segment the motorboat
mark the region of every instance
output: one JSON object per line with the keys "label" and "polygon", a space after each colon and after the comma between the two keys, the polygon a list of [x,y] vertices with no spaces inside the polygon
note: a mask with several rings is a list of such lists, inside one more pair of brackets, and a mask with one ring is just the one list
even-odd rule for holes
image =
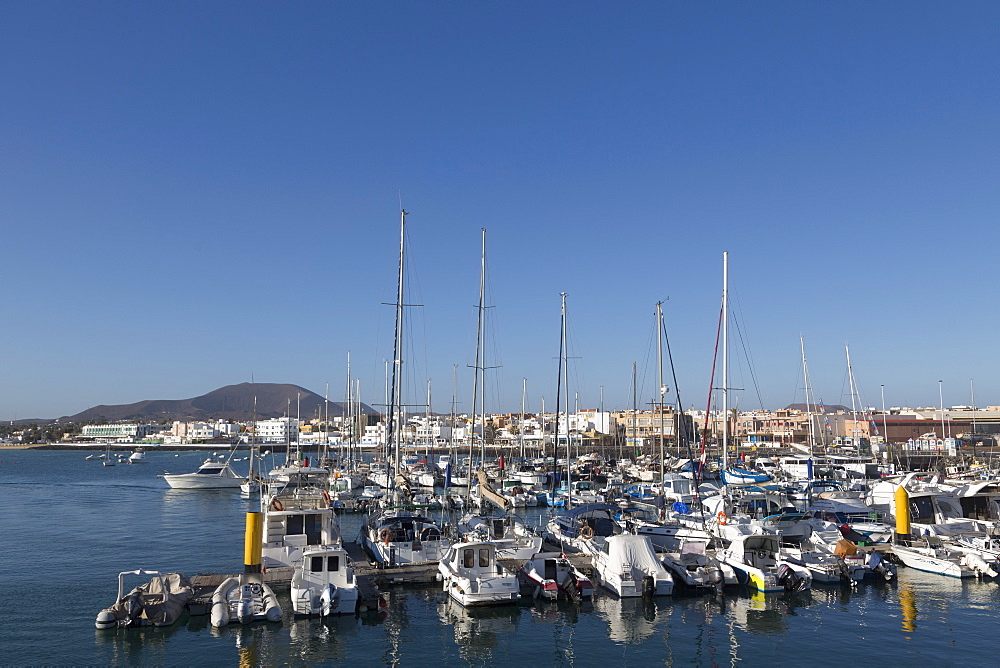
{"label": "motorboat", "polygon": [[923,536],[922,543],[913,543],[909,545],[894,544],[892,553],[907,567],[922,571],[958,578],[985,577],[997,577],[998,571],[994,566],[975,553],[967,552],[948,546],[937,536]]}
{"label": "motorboat", "polygon": [[165,473],[160,475],[172,489],[211,489],[228,488],[239,489],[245,478],[236,473],[232,468],[228,460],[222,461],[209,457],[194,473],[180,474]]}
{"label": "motorboat", "polygon": [[678,551],[657,552],[657,555],[663,564],[673,575],[675,584],[680,584],[692,589],[715,588],[722,586],[738,584],[738,580],[734,569],[716,558],[708,548],[708,541],[696,540],[684,540]]}
{"label": "motorboat", "polygon": [[466,607],[496,605],[514,603],[520,599],[519,586],[517,577],[497,560],[496,546],[490,542],[464,542],[451,545],[440,560],[438,566],[439,576],[443,583],[443,589],[457,602]]}
{"label": "motorboat", "polygon": [[[118,595],[115,604],[98,613],[95,624],[97,629],[125,628],[143,626],[168,626],[178,621],[193,593],[193,588],[190,582],[184,575],[177,573],[163,573],[139,569],[118,573]],[[125,579],[127,575],[154,576],[150,581],[133,589],[125,595]]]}
{"label": "motorboat", "polygon": [[638,504],[634,503],[623,506],[615,516],[616,521],[622,526],[625,532],[649,537],[655,548],[671,551],[680,550],[682,545],[689,541],[700,541],[707,542],[711,540],[712,536],[702,528],[698,528],[670,520],[660,521],[660,512],[656,507],[646,504]]}
{"label": "motorboat", "polygon": [[211,599],[211,625],[216,628],[225,626],[233,622],[248,623],[260,620],[272,622],[281,622],[282,613],[274,592],[261,578],[261,573],[256,574],[246,574],[241,577],[229,577],[216,588]]}
{"label": "motorboat", "polygon": [[602,585],[622,598],[642,596],[668,596],[672,594],[674,583],[673,578],[657,557],[650,541],[647,537],[628,534],[608,536],[599,550],[593,553],[593,565]]}
{"label": "motorboat", "polygon": [[262,538],[262,558],[265,568],[283,566],[296,567],[302,563],[307,548],[321,546],[341,546],[342,539],[335,511],[331,506],[331,496],[324,486],[327,476],[323,473],[312,478],[312,484],[304,477],[296,478],[295,484],[282,487],[272,487],[270,492],[261,496],[261,509],[264,514]]}
{"label": "motorboat", "polygon": [[560,552],[540,552],[533,555],[523,566],[517,575],[523,589],[532,591],[533,597],[551,600],[566,599],[578,601],[592,599],[594,594],[593,583]]}
{"label": "motorboat", "polygon": [[146,458],[146,453],[142,448],[138,448],[130,454],[127,460],[129,464],[135,464],[144,463]]}
{"label": "motorboat", "polygon": [[293,608],[296,615],[309,616],[327,616],[341,614],[354,614],[359,600],[357,580],[346,551],[340,544],[331,546],[310,546],[303,551],[303,561],[295,568],[290,585]]}
{"label": "motorboat", "polygon": [[460,519],[457,526],[459,534],[465,541],[489,541],[496,545],[499,558],[521,560],[530,559],[535,554],[541,551],[543,539],[532,530],[510,516],[492,517],[476,514],[467,514]]}
{"label": "motorboat", "polygon": [[812,576],[809,570],[803,566],[791,563],[781,556],[779,537],[773,534],[757,534],[740,536],[734,539],[727,548],[719,552],[719,559],[734,569],[740,581],[764,594],[778,592],[803,590],[811,587]]}
{"label": "motorboat", "polygon": [[808,569],[814,583],[832,584],[837,583],[847,583],[852,584],[864,580],[868,569],[863,559],[851,559],[824,551],[805,549],[801,546],[793,547],[786,546],[782,548],[784,557],[791,563],[799,565]]}
{"label": "motorboat", "polygon": [[390,508],[382,511],[368,518],[362,528],[363,542],[364,548],[375,561],[382,564],[424,563],[438,561],[452,542],[443,535],[440,528],[435,521],[414,511],[403,508]]}

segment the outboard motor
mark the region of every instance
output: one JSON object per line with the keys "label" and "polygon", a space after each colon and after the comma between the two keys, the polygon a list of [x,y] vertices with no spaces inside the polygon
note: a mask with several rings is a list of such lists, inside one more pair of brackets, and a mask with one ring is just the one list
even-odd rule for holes
{"label": "outboard motor", "polygon": [[642,597],[647,598],[652,597],[655,593],[655,579],[651,576],[645,576],[642,580]]}
{"label": "outboard motor", "polygon": [[778,572],[778,581],[782,586],[785,591],[796,591],[801,583],[801,578],[786,564],[781,566]]}

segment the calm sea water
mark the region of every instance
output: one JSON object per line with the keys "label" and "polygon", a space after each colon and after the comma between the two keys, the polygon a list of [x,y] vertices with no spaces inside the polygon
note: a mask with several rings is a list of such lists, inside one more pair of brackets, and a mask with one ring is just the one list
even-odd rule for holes
{"label": "calm sea water", "polygon": [[[149,453],[145,464],[106,467],[75,452],[0,450],[0,501],[3,505],[3,547],[0,560],[0,601],[6,617],[0,631],[0,665],[319,665],[488,666],[581,665],[647,666],[657,664],[835,666],[852,665],[998,665],[1000,587],[994,582],[960,581],[901,568],[898,583],[863,584],[855,590],[818,585],[810,592],[756,599],[741,591],[721,600],[687,594],[651,602],[617,599],[601,590],[592,605],[542,604],[529,601],[503,608],[468,611],[451,602],[436,586],[390,588],[391,604],[387,616],[368,615],[330,620],[293,620],[285,591],[285,622],[212,630],[206,617],[186,617],[170,628],[97,631],[94,616],[115,599],[118,572],[139,568],[186,573],[237,572],[242,568],[242,534],[247,503],[237,492],[169,490],[157,473],[194,471],[206,453]],[[348,514],[341,519],[345,538],[353,539],[362,518]],[[545,510],[527,519],[537,525]]]}

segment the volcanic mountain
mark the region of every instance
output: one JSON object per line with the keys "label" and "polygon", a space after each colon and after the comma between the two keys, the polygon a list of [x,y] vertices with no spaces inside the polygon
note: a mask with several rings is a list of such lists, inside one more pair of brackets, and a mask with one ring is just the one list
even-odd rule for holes
{"label": "volcanic mountain", "polygon": [[[260,383],[242,383],[223,387],[195,398],[175,400],[147,400],[125,405],[98,405],[74,415],[61,418],[60,422],[94,421],[98,420],[150,422],[211,420],[215,419],[238,420],[251,420],[255,415],[261,419],[265,419],[284,416],[290,411],[292,415],[298,414],[304,419],[327,415],[326,401],[322,396],[298,386],[290,384]],[[344,403],[330,401],[328,411],[330,417],[346,415],[347,409]],[[370,407],[361,403],[360,412],[366,414],[378,414]]]}

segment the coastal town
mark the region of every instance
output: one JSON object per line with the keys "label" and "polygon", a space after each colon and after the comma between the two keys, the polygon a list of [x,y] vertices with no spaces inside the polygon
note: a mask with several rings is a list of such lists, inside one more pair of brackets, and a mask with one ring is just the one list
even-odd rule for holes
{"label": "coastal town", "polygon": [[[659,447],[660,441],[670,448],[718,442],[724,422],[722,411],[686,411],[678,414],[670,405],[651,409],[606,411],[585,409],[569,413],[508,413],[487,415],[485,421],[478,417],[473,435],[472,416],[410,415],[404,418],[400,437],[407,446],[445,448],[484,440],[491,447],[522,448],[535,454],[551,447],[556,433],[564,446],[567,434],[574,447],[585,451],[623,446],[632,448]],[[811,410],[795,405],[780,410],[730,411],[729,434],[733,444],[750,448],[782,448],[797,444],[859,452],[878,452],[889,444],[907,450],[946,451],[962,447],[993,446],[995,435],[1000,433],[1000,405],[980,409],[970,406],[873,409],[858,412],[844,406],[824,406]],[[255,442],[270,445],[350,445],[365,449],[385,447],[387,423],[383,416],[373,412],[354,416],[335,416],[306,419],[286,417],[244,421],[174,421],[166,424],[127,422],[85,425],[71,432],[63,432],[52,442],[66,444],[120,443],[153,446],[196,446]],[[7,442],[22,444],[30,429],[11,430]]]}

